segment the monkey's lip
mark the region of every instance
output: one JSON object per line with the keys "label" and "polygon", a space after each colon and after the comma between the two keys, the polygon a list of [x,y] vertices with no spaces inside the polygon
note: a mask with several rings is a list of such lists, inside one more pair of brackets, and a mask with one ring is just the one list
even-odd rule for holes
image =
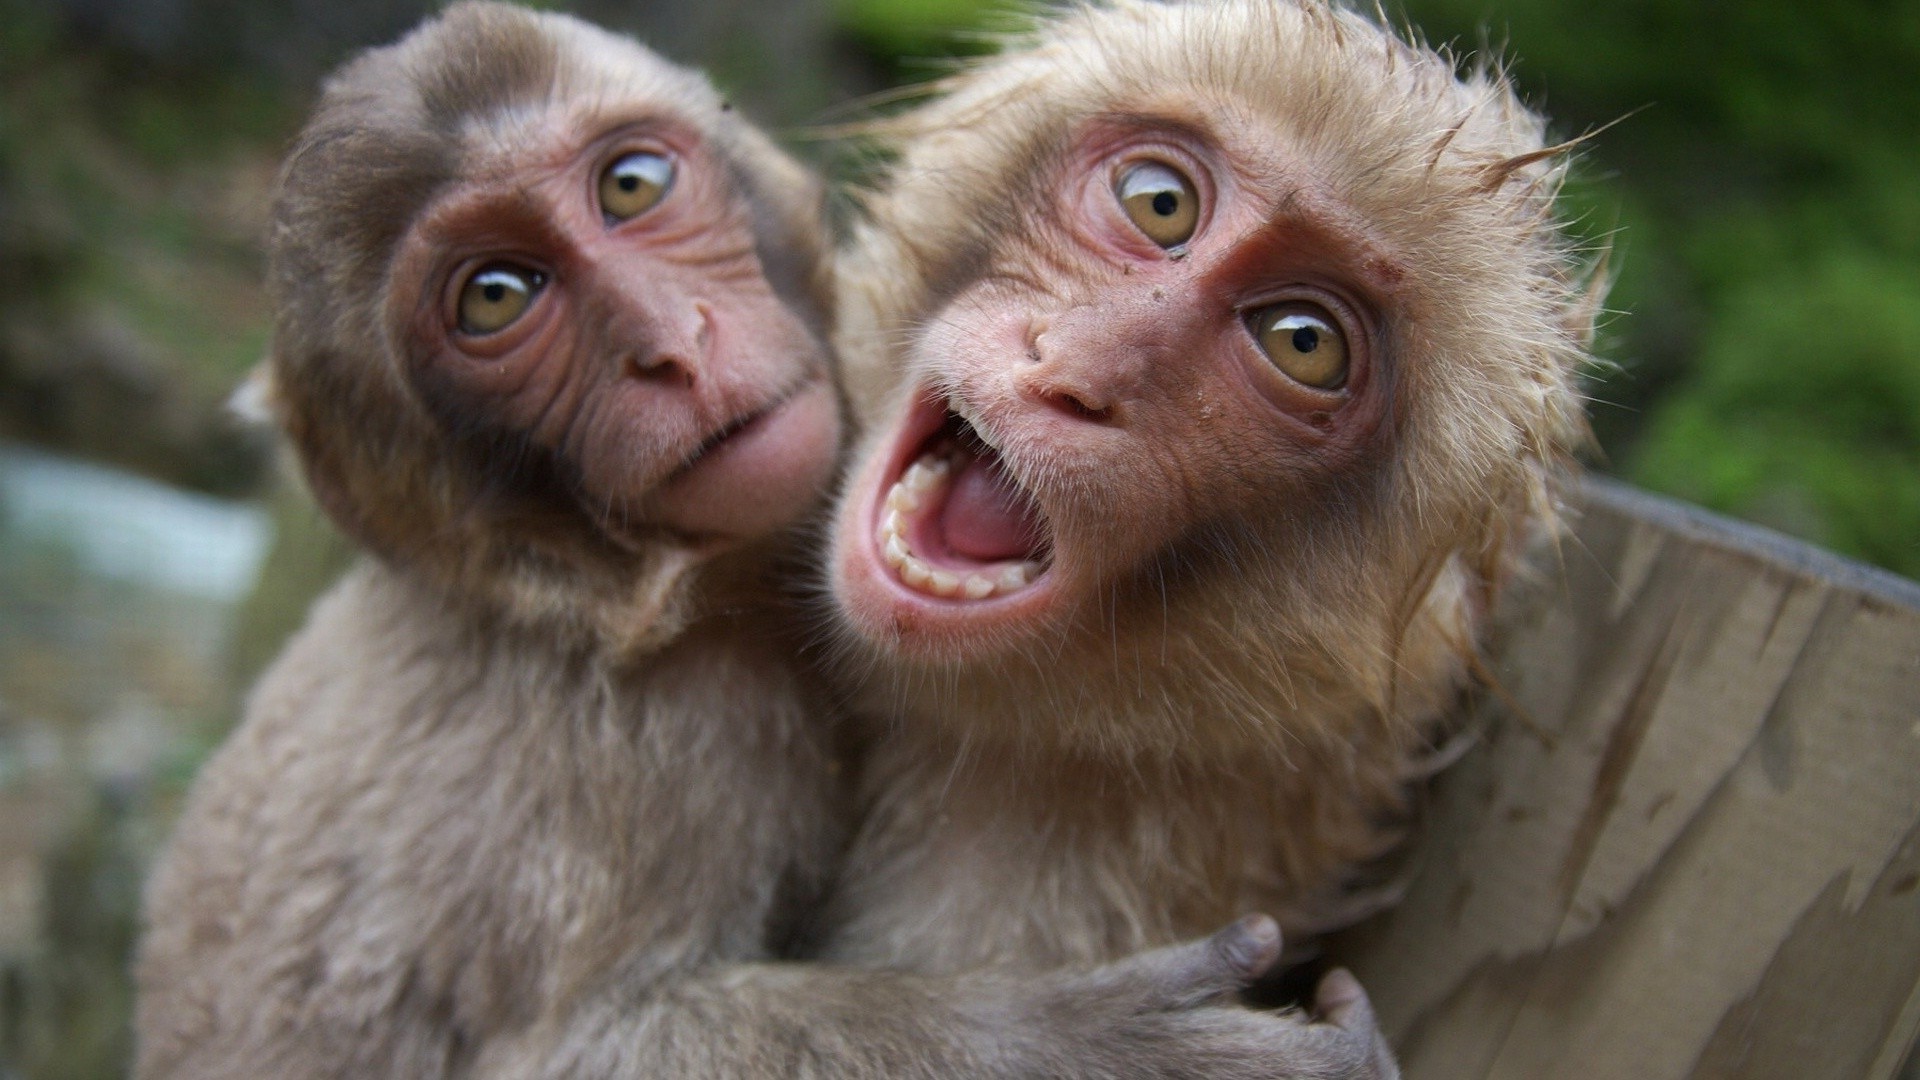
{"label": "monkey's lip", "polygon": [[868,545],[877,570],[900,593],[918,603],[973,607],[1006,605],[1037,589],[1052,565],[1051,534],[1045,517],[1031,494],[1019,486],[999,452],[949,402],[923,394],[909,412],[875,486],[867,524]]}
{"label": "monkey's lip", "polygon": [[838,404],[823,376],[812,374],[716,427],[690,452],[680,466],[658,485],[650,500],[656,519],[688,535],[738,539],[756,535],[795,520],[817,501],[829,479],[839,436]]}
{"label": "monkey's lip", "polygon": [[711,433],[686,456],[682,464],[666,477],[662,484],[671,484],[690,474],[736,439],[749,439],[766,425],[766,421],[795,395],[797,388],[783,393],[766,404],[742,414],[723,424]]}

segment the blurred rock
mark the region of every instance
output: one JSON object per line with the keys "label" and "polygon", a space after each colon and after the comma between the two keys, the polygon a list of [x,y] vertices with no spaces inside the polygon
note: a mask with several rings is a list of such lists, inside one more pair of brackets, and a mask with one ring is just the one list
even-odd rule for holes
{"label": "blurred rock", "polygon": [[251,593],[272,534],[269,519],[258,507],[169,488],[138,476],[0,443],[0,1073],[51,1079],[120,1076],[126,1062],[130,997],[126,966],[135,930],[141,876],[164,836],[191,775],[233,720],[239,695],[231,660],[238,606]]}

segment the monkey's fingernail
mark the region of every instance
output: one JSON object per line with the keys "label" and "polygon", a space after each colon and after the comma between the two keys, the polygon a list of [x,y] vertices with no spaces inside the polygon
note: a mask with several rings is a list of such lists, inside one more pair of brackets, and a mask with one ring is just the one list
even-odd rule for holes
{"label": "monkey's fingernail", "polygon": [[1280,949],[1281,933],[1278,924],[1268,915],[1255,913],[1242,917],[1233,927],[1237,931],[1232,958],[1235,964],[1250,976],[1257,976],[1263,973],[1277,957]]}
{"label": "monkey's fingernail", "polygon": [[1346,969],[1336,968],[1323,977],[1314,993],[1313,1014],[1316,1020],[1351,1030],[1370,1028],[1376,1023],[1370,1001],[1358,980]]}
{"label": "monkey's fingernail", "polygon": [[1242,917],[1237,923],[1251,941],[1262,946],[1278,944],[1281,936],[1280,929],[1276,921],[1270,916],[1260,913],[1253,913]]}

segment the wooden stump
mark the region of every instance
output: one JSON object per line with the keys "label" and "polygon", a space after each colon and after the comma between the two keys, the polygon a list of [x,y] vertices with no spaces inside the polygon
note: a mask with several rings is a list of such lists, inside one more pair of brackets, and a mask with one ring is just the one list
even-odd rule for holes
{"label": "wooden stump", "polygon": [[1578,527],[1538,586],[1516,590],[1495,639],[1493,670],[1511,702],[1489,692],[1476,709],[1482,742],[1436,782],[1401,907],[1333,943],[1373,995],[1410,1080],[1648,1080],[1721,1077],[1855,1080],[1899,1077],[1920,1026],[1920,586],[1764,532],[1611,484],[1590,483]]}

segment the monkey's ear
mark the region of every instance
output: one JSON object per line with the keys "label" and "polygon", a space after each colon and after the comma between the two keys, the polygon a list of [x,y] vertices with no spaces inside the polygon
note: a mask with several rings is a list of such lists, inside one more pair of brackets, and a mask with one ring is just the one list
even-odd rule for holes
{"label": "monkey's ear", "polygon": [[273,369],[273,361],[270,355],[261,359],[242,380],[228,399],[226,405],[228,413],[248,428],[270,427],[276,424],[281,414],[282,402]]}
{"label": "monkey's ear", "polygon": [[[282,431],[291,442],[298,443],[296,432],[287,425],[286,402],[276,375],[274,358],[270,352],[250,370],[227,400],[226,408],[240,425],[251,432]],[[320,506],[333,518],[337,525],[351,533],[359,521],[354,505],[336,471],[296,448],[308,489]]]}

